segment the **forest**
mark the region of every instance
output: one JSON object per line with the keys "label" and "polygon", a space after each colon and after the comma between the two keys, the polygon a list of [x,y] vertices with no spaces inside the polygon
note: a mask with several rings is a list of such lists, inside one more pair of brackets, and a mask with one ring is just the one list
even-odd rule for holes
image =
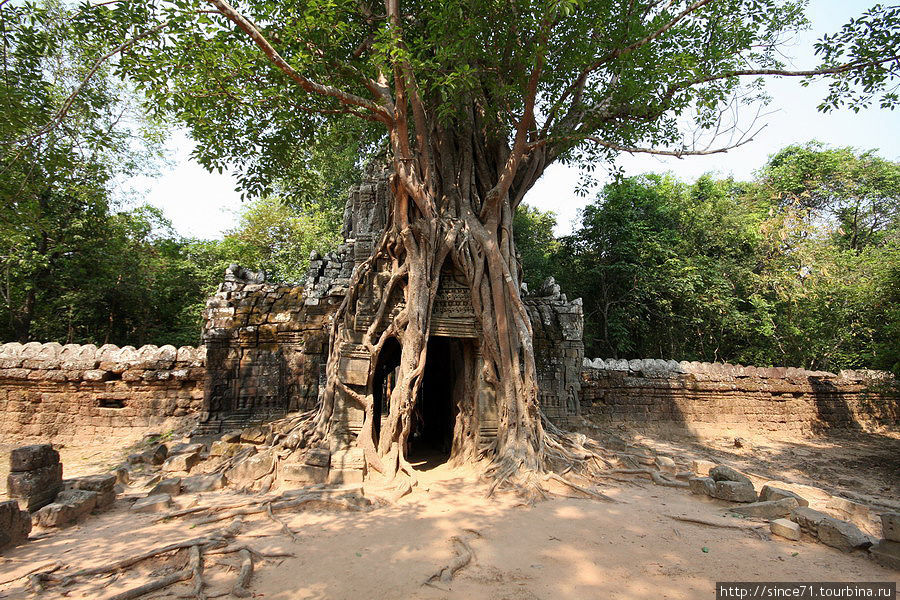
{"label": "forest", "polygon": [[[801,366],[818,369],[865,368],[900,369],[900,165],[866,149],[836,148],[813,141],[777,151],[750,182],[707,176],[690,183],[665,173],[611,179],[583,210],[570,235],[554,237],[555,215],[520,204],[515,212],[515,243],[526,283],[534,291],[546,277],[555,277],[569,296],[584,298],[586,355],[604,357],[649,357]],[[234,228],[218,241],[179,237],[160,210],[119,194],[121,180],[133,174],[158,172],[165,160],[161,149],[170,120],[142,108],[147,99],[139,84],[125,80],[109,65],[95,63],[92,43],[71,28],[72,9],[53,1],[34,6],[4,6],[4,38],[8,52],[0,131],[4,147],[0,183],[0,340],[176,345],[199,344],[201,309],[229,263],[267,272],[274,281],[300,282],[312,250],[324,252],[338,244],[344,198],[378,142],[352,123],[322,129],[301,148],[293,148],[274,178],[248,167],[241,182],[248,198]],[[79,85],[57,116],[62,126],[42,131],[47,114],[54,114],[65,91]],[[72,74],[92,70],[94,76],[82,81]]]}

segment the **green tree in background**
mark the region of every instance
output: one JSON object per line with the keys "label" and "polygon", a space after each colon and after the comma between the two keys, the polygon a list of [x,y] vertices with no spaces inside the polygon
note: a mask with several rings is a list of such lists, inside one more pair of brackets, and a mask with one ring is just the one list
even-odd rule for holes
{"label": "green tree in background", "polygon": [[513,227],[516,245],[521,262],[524,280],[531,289],[537,289],[539,285],[549,277],[556,275],[556,269],[552,263],[558,251],[558,244],[553,231],[556,225],[556,214],[549,211],[542,211],[523,203],[516,210],[513,221]]}
{"label": "green tree in background", "polygon": [[111,191],[118,178],[152,169],[160,141],[159,131],[139,111],[139,97],[123,82],[112,75],[110,66],[96,61],[95,48],[78,41],[71,28],[76,12],[57,1],[49,0],[39,4],[1,3],[0,12],[0,49],[3,65],[0,81],[0,275],[0,311],[5,338],[26,341],[35,337],[34,323],[40,313],[51,309],[44,301],[57,299],[61,290],[92,278],[92,262],[102,258],[107,219],[113,202]]}
{"label": "green tree in background", "polygon": [[741,183],[704,176],[690,186],[669,176],[646,176],[624,179],[607,185],[596,201],[584,209],[580,228],[559,242],[554,273],[570,294],[584,297],[587,354],[618,357],[658,357],[691,360],[722,360],[762,365],[792,365],[823,369],[875,367],[897,369],[898,357],[897,273],[900,269],[897,176],[899,165],[866,152],[810,145],[789,147],[774,155],[754,183]]}

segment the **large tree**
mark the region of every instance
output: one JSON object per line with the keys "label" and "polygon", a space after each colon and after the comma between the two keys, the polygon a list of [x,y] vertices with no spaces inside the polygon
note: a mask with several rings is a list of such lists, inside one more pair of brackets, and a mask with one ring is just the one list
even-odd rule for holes
{"label": "large tree", "polygon": [[336,375],[340,342],[370,271],[389,265],[389,287],[401,290],[405,308],[383,329],[372,326],[365,341],[373,364],[387,338],[396,337],[402,345],[398,382],[390,399],[390,419],[373,448],[371,418],[359,437],[372,467],[392,474],[406,467],[403,450],[424,368],[431,312],[444,262],[449,259],[466,280],[482,334],[480,343],[499,406],[499,427],[492,470],[498,482],[573,462],[572,439],[548,431],[540,417],[531,326],[520,295],[522,276],[512,235],[514,211],[547,166],[557,161],[597,162],[623,151],[686,155],[721,151],[752,139],[752,125],[729,122],[730,107],[749,105],[764,98],[756,76],[834,76],[827,105],[864,104],[877,97],[885,107],[898,102],[890,86],[898,68],[896,33],[900,9],[876,6],[817,47],[822,66],[808,71],[787,71],[781,61],[783,43],[805,24],[802,0],[591,0],[431,1],[305,0],[230,4],[227,0],[119,1],[84,8],[83,30],[101,32],[106,54],[118,55],[118,67],[141,84],[160,109],[176,113],[199,143],[198,157],[210,167],[236,166],[246,184],[262,188],[288,156],[324,130],[375,141],[386,136],[393,168],[389,224],[370,258],[355,270],[347,298],[335,318],[327,386],[312,436],[328,436],[336,395],[348,394],[368,410],[372,401],[341,384]]}

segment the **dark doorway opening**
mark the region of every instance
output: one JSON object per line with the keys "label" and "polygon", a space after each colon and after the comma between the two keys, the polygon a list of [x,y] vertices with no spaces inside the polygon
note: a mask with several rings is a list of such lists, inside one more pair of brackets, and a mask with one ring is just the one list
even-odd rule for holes
{"label": "dark doorway opening", "polygon": [[457,396],[464,391],[464,370],[463,365],[466,340],[440,336],[433,336],[429,339],[423,380],[412,416],[413,421],[407,451],[408,460],[419,470],[428,470],[446,462],[451,457],[457,408]]}
{"label": "dark doorway opening", "polygon": [[396,384],[397,372],[399,368],[402,349],[396,338],[390,337],[385,342],[379,355],[374,374],[373,384],[374,424],[374,439],[376,444],[380,436],[382,421],[389,415],[390,407],[390,396]]}

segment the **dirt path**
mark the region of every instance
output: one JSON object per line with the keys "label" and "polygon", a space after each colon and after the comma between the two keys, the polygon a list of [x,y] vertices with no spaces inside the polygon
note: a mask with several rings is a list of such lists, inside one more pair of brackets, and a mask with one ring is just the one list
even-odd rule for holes
{"label": "dirt path", "polygon": [[[287,550],[297,556],[260,565],[251,585],[256,597],[272,600],[327,599],[399,599],[580,600],[596,598],[643,600],[713,598],[716,580],[891,581],[899,577],[860,554],[847,555],[812,541],[791,542],[780,539],[763,539],[746,529],[724,529],[673,521],[667,514],[719,519],[724,505],[699,499],[683,491],[643,484],[607,486],[602,490],[620,501],[614,504],[578,499],[554,499],[527,508],[510,495],[486,500],[484,487],[471,472],[441,467],[423,474],[420,487],[396,505],[364,513],[281,513],[284,519],[302,538],[295,545],[264,517],[247,518],[241,539],[261,550]],[[132,515],[126,501],[120,500],[115,510],[6,552],[0,562],[0,581],[40,564],[61,560],[78,567],[94,565],[159,544],[202,534],[214,525],[190,528],[189,522],[152,524],[153,515]],[[41,598],[106,598],[175,567],[161,559],[121,576],[47,590]],[[447,591],[420,584],[452,556],[450,538],[470,528],[481,535],[471,543],[477,560],[461,571]],[[207,562],[210,595],[227,590],[235,578],[234,560],[212,557]],[[178,497],[181,504],[231,501],[236,496],[228,491],[203,495]],[[0,599],[31,598],[19,582],[0,587]],[[169,593],[187,593],[189,584],[180,584]],[[748,522],[725,519],[744,527]],[[167,597],[162,592],[145,598]]]}

